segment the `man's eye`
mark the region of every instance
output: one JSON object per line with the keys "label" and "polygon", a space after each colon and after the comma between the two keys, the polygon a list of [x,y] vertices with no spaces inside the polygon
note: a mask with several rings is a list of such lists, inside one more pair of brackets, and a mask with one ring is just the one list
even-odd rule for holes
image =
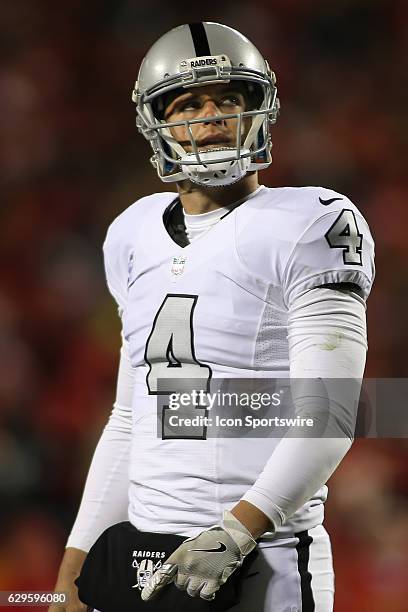
{"label": "man's eye", "polygon": [[224,105],[235,106],[239,106],[241,103],[238,97],[236,96],[227,96],[220,101],[220,103]]}
{"label": "man's eye", "polygon": [[190,110],[195,110],[199,108],[201,103],[197,100],[190,100],[183,103],[178,107],[178,112],[182,112]]}
{"label": "man's eye", "polygon": [[[177,108],[177,112],[185,112],[197,110],[201,108],[202,102],[198,99],[192,99],[181,103]],[[219,107],[226,106],[230,107],[233,106],[237,106],[241,105],[241,101],[238,96],[233,95],[229,95],[220,99],[216,103]]]}

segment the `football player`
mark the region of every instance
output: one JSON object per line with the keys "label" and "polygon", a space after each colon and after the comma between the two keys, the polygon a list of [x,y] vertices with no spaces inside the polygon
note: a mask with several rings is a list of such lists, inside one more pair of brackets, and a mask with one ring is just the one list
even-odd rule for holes
{"label": "football player", "polygon": [[[227,609],[234,603],[236,612],[332,611],[334,580],[329,536],[322,525],[327,488],[325,484],[352,444],[353,412],[358,396],[363,375],[367,348],[365,310],[374,275],[374,246],[368,225],[357,207],[344,195],[323,187],[269,188],[259,183],[258,172],[271,164],[271,128],[280,113],[275,74],[255,46],[244,35],[224,25],[208,22],[175,27],[155,43],[143,60],[133,94],[137,127],[153,148],[152,162],[162,182],[175,184],[177,191],[164,191],[137,200],[111,223],[104,245],[107,284],[118,306],[123,328],[116,401],[93,458],[78,515],[70,535],[56,588],[71,593],[70,611],[86,609],[79,600],[74,583],[87,553],[105,529],[121,522],[136,538],[151,534],[156,544],[141,544],[111,564],[121,576],[127,567],[150,569],[150,573],[131,577],[127,588],[135,593],[134,611],[164,600],[178,590],[180,609]],[[184,379],[198,380],[207,391],[214,380],[253,377],[321,380],[348,379],[345,386],[329,388],[330,406],[321,393],[300,392],[295,402],[298,413],[324,422],[326,435],[310,437],[299,434],[255,439],[250,437],[208,436],[204,425],[191,435],[177,436],[157,427],[158,397],[175,392]],[[239,599],[214,607],[228,585],[251,558],[250,570],[241,574]],[[171,554],[162,552],[156,537],[181,537]],[[86,602],[96,609],[114,609],[114,604]],[[108,555],[113,546],[100,546]]]}

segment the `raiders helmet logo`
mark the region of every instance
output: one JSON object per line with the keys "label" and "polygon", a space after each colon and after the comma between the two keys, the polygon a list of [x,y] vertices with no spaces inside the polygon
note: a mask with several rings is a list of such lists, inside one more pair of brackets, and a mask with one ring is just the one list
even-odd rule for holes
{"label": "raiders helmet logo", "polygon": [[188,58],[180,62],[179,67],[180,71],[185,71],[192,68],[202,68],[212,66],[231,67],[231,63],[229,59],[226,55],[220,55],[218,56],[205,56],[192,58]]}

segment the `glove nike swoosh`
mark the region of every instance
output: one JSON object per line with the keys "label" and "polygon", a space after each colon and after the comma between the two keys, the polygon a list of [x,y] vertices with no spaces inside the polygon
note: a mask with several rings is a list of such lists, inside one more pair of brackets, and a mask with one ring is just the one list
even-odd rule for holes
{"label": "glove nike swoosh", "polygon": [[225,544],[219,541],[216,542],[221,545],[217,548],[209,549],[188,549],[188,552],[211,552],[209,553],[216,552],[223,552],[228,549],[227,548]]}

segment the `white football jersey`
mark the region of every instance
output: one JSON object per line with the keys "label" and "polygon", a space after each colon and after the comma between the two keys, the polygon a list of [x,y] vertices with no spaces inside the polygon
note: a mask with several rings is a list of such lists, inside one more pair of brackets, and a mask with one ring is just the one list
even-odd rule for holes
{"label": "white football jersey", "polygon": [[[157,380],[164,378],[199,378],[205,381],[218,378],[289,377],[287,329],[288,312],[293,299],[307,290],[326,283],[349,282],[358,284],[366,299],[374,278],[374,245],[367,223],[353,203],[345,196],[323,188],[262,188],[254,196],[231,211],[207,232],[185,247],[175,244],[163,224],[163,212],[176,197],[175,193],[158,193],[141,199],[120,214],[110,226],[104,246],[105,263],[108,286],[118,305],[135,375],[135,388],[133,400],[133,433],[130,466],[129,519],[139,530],[191,535],[220,521],[223,509],[233,507],[254,483],[278,442],[277,438],[256,439],[252,438],[162,439],[157,430]],[[328,492],[323,486],[279,531],[299,531],[314,527],[323,520],[323,503]]]}

